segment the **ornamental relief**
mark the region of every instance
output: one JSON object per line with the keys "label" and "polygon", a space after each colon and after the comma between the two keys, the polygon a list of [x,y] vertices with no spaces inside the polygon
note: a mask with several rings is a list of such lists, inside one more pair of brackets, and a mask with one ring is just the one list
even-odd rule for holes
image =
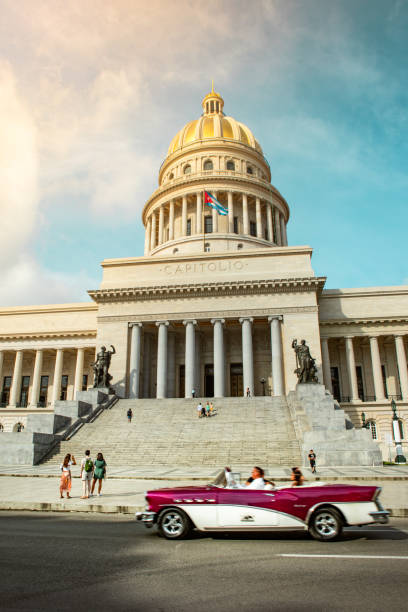
{"label": "ornamental relief", "polygon": [[[194,319],[208,320],[212,318],[238,318],[243,316],[260,317],[298,313],[318,313],[318,308],[314,306],[307,306],[303,307],[288,307],[277,309],[246,309],[245,311],[239,310],[231,310],[207,312],[194,312]],[[166,319],[167,320],[178,321],[184,319],[192,318],[192,312],[176,313],[158,314],[154,315],[144,314],[139,314],[132,317],[132,315],[100,316],[97,318],[98,323],[117,322],[119,321],[130,322],[134,321],[149,322]]]}

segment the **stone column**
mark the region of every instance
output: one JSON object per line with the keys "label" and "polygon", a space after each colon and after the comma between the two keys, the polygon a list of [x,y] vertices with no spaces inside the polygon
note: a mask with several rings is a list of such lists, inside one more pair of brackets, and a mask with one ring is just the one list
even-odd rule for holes
{"label": "stone column", "polygon": [[167,397],[171,398],[175,396],[176,369],[175,356],[175,334],[173,331],[169,331],[168,336],[168,356],[167,379]]}
{"label": "stone column", "polygon": [[283,375],[283,358],[281,334],[281,326],[282,316],[271,316],[267,318],[270,323],[271,335],[272,372],[273,388],[274,396],[281,396],[285,394]]}
{"label": "stone column", "polygon": [[151,216],[151,221],[152,219],[151,226],[151,233],[150,246],[150,250],[153,250],[156,246],[156,214],[154,211]]}
{"label": "stone column", "polygon": [[197,234],[201,234],[203,230],[202,229],[202,195],[201,191],[196,194],[196,232]]}
{"label": "stone column", "polygon": [[151,335],[145,333],[144,336],[143,359],[143,398],[150,398],[150,385],[151,363]]}
{"label": "stone column", "polygon": [[228,199],[228,232],[230,233],[234,233],[234,216],[233,197],[233,193],[229,191],[227,195]]}
{"label": "stone column", "polygon": [[402,335],[396,335],[395,338],[396,354],[397,358],[400,386],[402,398],[406,402],[408,399],[408,381],[407,362],[405,349],[404,344],[404,339]]}
{"label": "stone column", "polygon": [[149,254],[150,248],[151,227],[151,221],[150,216],[147,221],[145,233],[145,245],[144,252],[145,256]]}
{"label": "stone column", "polygon": [[261,209],[261,205],[260,198],[256,197],[256,229],[257,237],[259,238],[263,238],[263,234],[262,229],[263,231],[262,222]]}
{"label": "stone column", "polygon": [[277,243],[280,247],[282,245],[282,241],[280,227],[280,212],[276,206],[274,211],[275,217],[275,227],[276,231]]}
{"label": "stone column", "polygon": [[182,199],[182,236],[186,236],[187,234],[187,196],[183,196]]}
{"label": "stone column", "polygon": [[247,317],[249,318],[240,318],[239,321],[241,323],[242,337],[242,352],[243,374],[243,394],[245,398],[247,388],[249,388],[252,397],[254,393],[254,382],[253,359],[252,329],[253,318]]}
{"label": "stone column", "polygon": [[280,226],[281,234],[282,246],[286,246],[285,237],[285,224],[283,215],[280,215]]}
{"label": "stone column", "polygon": [[198,321],[194,320],[184,320],[185,330],[185,397],[188,398],[192,397],[191,391],[195,386],[195,327]]}
{"label": "stone column", "polygon": [[174,240],[174,199],[170,200],[169,211],[169,240]]}
{"label": "stone column", "polygon": [[266,204],[267,222],[268,234],[268,238],[270,242],[273,242],[273,230],[272,211],[272,207],[271,205],[268,201]]}
{"label": "stone column", "polygon": [[214,397],[224,397],[225,389],[225,364],[224,347],[223,326],[226,320],[219,318],[210,320],[213,325],[214,357]]}
{"label": "stone column", "polygon": [[2,374],[4,359],[4,353],[1,349],[0,352],[0,382],[2,382],[3,378],[2,379]]}
{"label": "stone column", "polygon": [[163,205],[161,205],[159,211],[159,224],[158,239],[158,243],[159,245],[163,243],[164,242],[163,238],[164,228],[164,209]]}
{"label": "stone column", "polygon": [[155,323],[158,328],[158,339],[157,362],[157,387],[156,398],[165,398],[167,394],[167,337],[169,322],[167,321],[160,321]]}
{"label": "stone column", "polygon": [[285,218],[281,218],[283,219],[282,226],[282,233],[283,243],[286,247],[288,245],[287,234],[286,223],[284,219]]}
{"label": "stone column", "polygon": [[[215,210],[217,209],[212,208],[212,219],[213,229],[213,233],[217,233],[218,231],[218,212]],[[217,192],[214,192],[213,190],[212,194],[216,199],[217,197]]]}
{"label": "stone column", "polygon": [[248,205],[248,201],[246,193],[242,194],[242,199],[243,221],[243,234],[245,235],[249,235],[249,224]]}
{"label": "stone column", "polygon": [[331,377],[331,372],[329,351],[328,342],[328,338],[321,338],[322,362],[323,376],[325,385],[327,389],[331,393],[333,393]]}
{"label": "stone column", "polygon": [[198,396],[202,395],[201,380],[201,340],[200,333],[196,328],[195,346],[196,350],[195,363],[195,389]]}
{"label": "stone column", "polygon": [[17,350],[16,352],[14,368],[9,402],[9,407],[15,408],[20,399],[19,396],[21,389],[22,368],[23,362],[23,350]]}
{"label": "stone column", "polygon": [[84,354],[84,348],[81,347],[77,349],[76,367],[75,372],[74,391],[74,395],[73,399],[76,400],[76,396],[77,392],[82,391],[83,374]]}
{"label": "stone column", "polygon": [[129,365],[129,398],[139,398],[140,392],[140,382],[141,356],[141,339],[142,323],[138,322],[128,324],[131,329],[131,339]]}
{"label": "stone column", "polygon": [[56,401],[60,400],[61,387],[61,383],[63,364],[63,349],[57,349],[56,354],[56,358],[55,363],[53,384],[52,401],[52,405],[54,405]]}
{"label": "stone column", "polygon": [[370,336],[370,345],[374,386],[375,391],[376,401],[380,401],[385,399],[384,389],[381,366],[380,356],[377,336]]}
{"label": "stone column", "polygon": [[359,401],[357,380],[355,362],[353,343],[353,338],[354,337],[350,336],[345,337],[346,355],[347,368],[351,401]]}

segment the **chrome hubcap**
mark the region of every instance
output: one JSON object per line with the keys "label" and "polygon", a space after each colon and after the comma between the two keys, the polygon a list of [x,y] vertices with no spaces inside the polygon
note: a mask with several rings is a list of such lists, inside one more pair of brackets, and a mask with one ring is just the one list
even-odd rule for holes
{"label": "chrome hubcap", "polygon": [[324,512],[326,513],[321,513],[316,516],[315,523],[315,528],[318,533],[322,536],[333,536],[338,532],[337,526],[337,522],[335,518],[331,514]]}
{"label": "chrome hubcap", "polygon": [[183,528],[183,520],[180,514],[176,512],[166,514],[164,519],[162,525],[163,530],[169,535],[173,536],[178,535],[182,532]]}

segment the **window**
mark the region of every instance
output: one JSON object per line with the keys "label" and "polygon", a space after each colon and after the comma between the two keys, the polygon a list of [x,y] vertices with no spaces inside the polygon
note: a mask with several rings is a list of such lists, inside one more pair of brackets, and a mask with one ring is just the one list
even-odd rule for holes
{"label": "window", "polygon": [[331,380],[332,384],[333,396],[337,401],[341,401],[340,390],[340,385],[339,368],[335,366],[330,368],[331,372]]}
{"label": "window", "polygon": [[227,161],[226,169],[230,171],[235,171],[235,163],[233,161],[229,160],[230,161]]}
{"label": "window", "polygon": [[174,174],[172,173],[170,173],[169,178],[169,180],[172,180],[174,178]]}
{"label": "window", "polygon": [[13,428],[13,431],[18,433],[23,431],[24,429],[24,425],[20,422],[17,422]]}
{"label": "window", "polygon": [[371,431],[372,437],[375,441],[377,438],[377,434],[376,425],[375,421],[371,420],[370,419],[367,423],[367,428]]}
{"label": "window", "polygon": [[388,398],[387,381],[387,379],[385,365],[381,365],[382,378],[383,382],[383,386],[385,398]]}
{"label": "window", "polygon": [[235,234],[237,234],[239,233],[238,224],[238,217],[234,217],[233,220],[233,230]]}
{"label": "window", "polygon": [[210,216],[205,216],[204,221],[204,232],[208,234],[208,233],[212,233],[213,229],[212,217]]}
{"label": "window", "polygon": [[269,241],[269,235],[268,228],[265,228],[264,232],[264,236],[266,241]]}
{"label": "window", "polygon": [[219,103],[217,100],[216,105],[216,111],[218,114],[219,110]]}
{"label": "window", "polygon": [[187,236],[191,236],[191,219],[187,219],[187,223],[186,234]]}
{"label": "window", "polygon": [[364,392],[364,388],[362,370],[362,366],[356,366],[356,376],[357,380],[358,396],[363,402],[365,398]]}
{"label": "window", "polygon": [[204,163],[203,167],[204,171],[209,171],[213,169],[213,164],[211,160],[206,160]]}
{"label": "window", "polygon": [[213,113],[214,111],[214,101],[210,101],[210,112]]}
{"label": "window", "polygon": [[257,234],[256,229],[256,222],[252,221],[250,221],[250,235],[256,237]]}
{"label": "window", "polygon": [[61,387],[60,400],[66,400],[67,398],[68,379],[68,375],[63,375],[61,378]]}
{"label": "window", "polygon": [[254,174],[253,169],[251,166],[247,166],[247,173],[251,175]]}
{"label": "window", "polygon": [[237,246],[238,251],[239,250],[243,248],[243,244],[241,243],[240,242]]}
{"label": "window", "polygon": [[191,173],[191,167],[190,165],[186,165],[184,168],[183,173],[186,175]]}
{"label": "window", "polygon": [[49,380],[49,376],[41,376],[40,387],[40,392],[38,406],[43,407],[47,406],[47,399]]}
{"label": "window", "polygon": [[88,386],[88,375],[84,374],[82,378],[82,391],[86,391]]}
{"label": "window", "polygon": [[6,376],[4,377],[3,386],[1,399],[1,403],[3,406],[7,406],[9,402],[10,390],[11,389],[12,377],[10,376]]}
{"label": "window", "polygon": [[205,243],[204,247],[204,251],[206,252],[210,252],[210,243]]}
{"label": "window", "polygon": [[173,250],[173,254],[176,254],[178,252],[178,248],[174,248]]}
{"label": "window", "polygon": [[20,399],[19,406],[22,407],[26,407],[28,404],[28,397],[30,378],[29,376],[23,376],[21,380],[21,384]]}

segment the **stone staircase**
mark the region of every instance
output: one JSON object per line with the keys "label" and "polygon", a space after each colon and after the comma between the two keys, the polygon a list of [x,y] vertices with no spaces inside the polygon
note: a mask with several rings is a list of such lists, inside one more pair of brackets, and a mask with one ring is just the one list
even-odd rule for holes
{"label": "stone staircase", "polygon": [[[80,460],[88,447],[94,457],[101,450],[109,466],[160,466],[164,465],[191,466],[205,465],[211,467],[246,465],[291,466],[300,464],[301,458],[300,445],[295,433],[286,399],[279,397],[257,397],[253,398],[220,398],[214,400],[215,414],[210,418],[198,418],[196,408],[197,400],[187,399],[164,399],[120,400],[113,408],[103,411],[94,422],[85,424],[70,440],[60,442],[46,458],[44,462],[60,463],[67,452],[73,453]],[[133,410],[132,424],[127,423],[126,413],[129,407]]]}

